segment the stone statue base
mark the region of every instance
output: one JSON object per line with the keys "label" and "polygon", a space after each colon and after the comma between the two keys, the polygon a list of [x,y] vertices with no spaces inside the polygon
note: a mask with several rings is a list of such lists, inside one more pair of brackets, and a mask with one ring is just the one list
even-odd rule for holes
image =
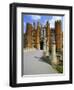
{"label": "stone statue base", "polygon": [[52,45],[52,49],[51,60],[51,64],[56,65],[58,64],[58,60],[56,54],[56,45],[54,44]]}

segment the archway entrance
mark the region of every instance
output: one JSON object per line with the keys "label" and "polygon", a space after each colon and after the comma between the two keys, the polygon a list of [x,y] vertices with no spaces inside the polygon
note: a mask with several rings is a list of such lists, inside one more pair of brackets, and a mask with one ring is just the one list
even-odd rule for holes
{"label": "archway entrance", "polygon": [[40,41],[40,49],[43,50],[43,41]]}

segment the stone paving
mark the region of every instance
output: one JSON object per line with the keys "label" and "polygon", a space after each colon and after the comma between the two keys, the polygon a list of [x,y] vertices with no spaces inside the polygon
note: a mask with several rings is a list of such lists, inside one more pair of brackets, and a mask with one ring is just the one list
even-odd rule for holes
{"label": "stone paving", "polygon": [[53,69],[51,65],[47,63],[42,61],[41,58],[43,55],[43,50],[35,50],[31,51],[33,50],[28,51],[28,52],[24,50],[23,53],[23,75],[28,75],[41,74],[53,74],[57,73],[57,71]]}

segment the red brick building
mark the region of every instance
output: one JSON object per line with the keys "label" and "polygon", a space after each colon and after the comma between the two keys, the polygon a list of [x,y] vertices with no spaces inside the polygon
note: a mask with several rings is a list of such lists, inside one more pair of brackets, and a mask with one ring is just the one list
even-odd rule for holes
{"label": "red brick building", "polygon": [[[39,22],[37,24],[37,28],[34,23],[34,25],[33,25],[29,23],[27,23],[26,28],[26,33],[24,35],[24,48],[32,48],[39,49],[43,49],[43,48],[46,44],[46,48],[50,50],[51,50],[51,46],[52,42],[51,37],[52,39],[52,33],[54,33],[55,37],[56,51],[58,51],[62,50],[63,46],[63,37],[62,26],[61,28],[62,24],[61,21],[56,21],[55,23],[55,27],[52,31],[52,28],[50,28],[50,25],[48,21],[47,21],[46,25],[41,27],[41,26]],[[44,40],[46,39],[46,41],[44,44]]]}

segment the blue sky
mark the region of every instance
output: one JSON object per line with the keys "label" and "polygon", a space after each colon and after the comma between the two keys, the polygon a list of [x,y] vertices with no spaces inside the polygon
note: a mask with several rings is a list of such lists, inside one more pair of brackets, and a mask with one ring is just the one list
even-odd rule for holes
{"label": "blue sky", "polygon": [[32,25],[34,21],[37,25],[38,20],[42,25],[46,25],[46,22],[49,21],[51,29],[52,28],[56,28],[54,27],[55,25],[55,21],[57,20],[61,20],[62,22],[62,31],[64,28],[64,16],[54,16],[48,15],[50,16],[46,15],[47,16],[43,15],[26,15],[28,14],[25,15],[24,13],[23,17],[23,21],[24,31],[25,34],[26,30],[26,23],[31,23]]}

